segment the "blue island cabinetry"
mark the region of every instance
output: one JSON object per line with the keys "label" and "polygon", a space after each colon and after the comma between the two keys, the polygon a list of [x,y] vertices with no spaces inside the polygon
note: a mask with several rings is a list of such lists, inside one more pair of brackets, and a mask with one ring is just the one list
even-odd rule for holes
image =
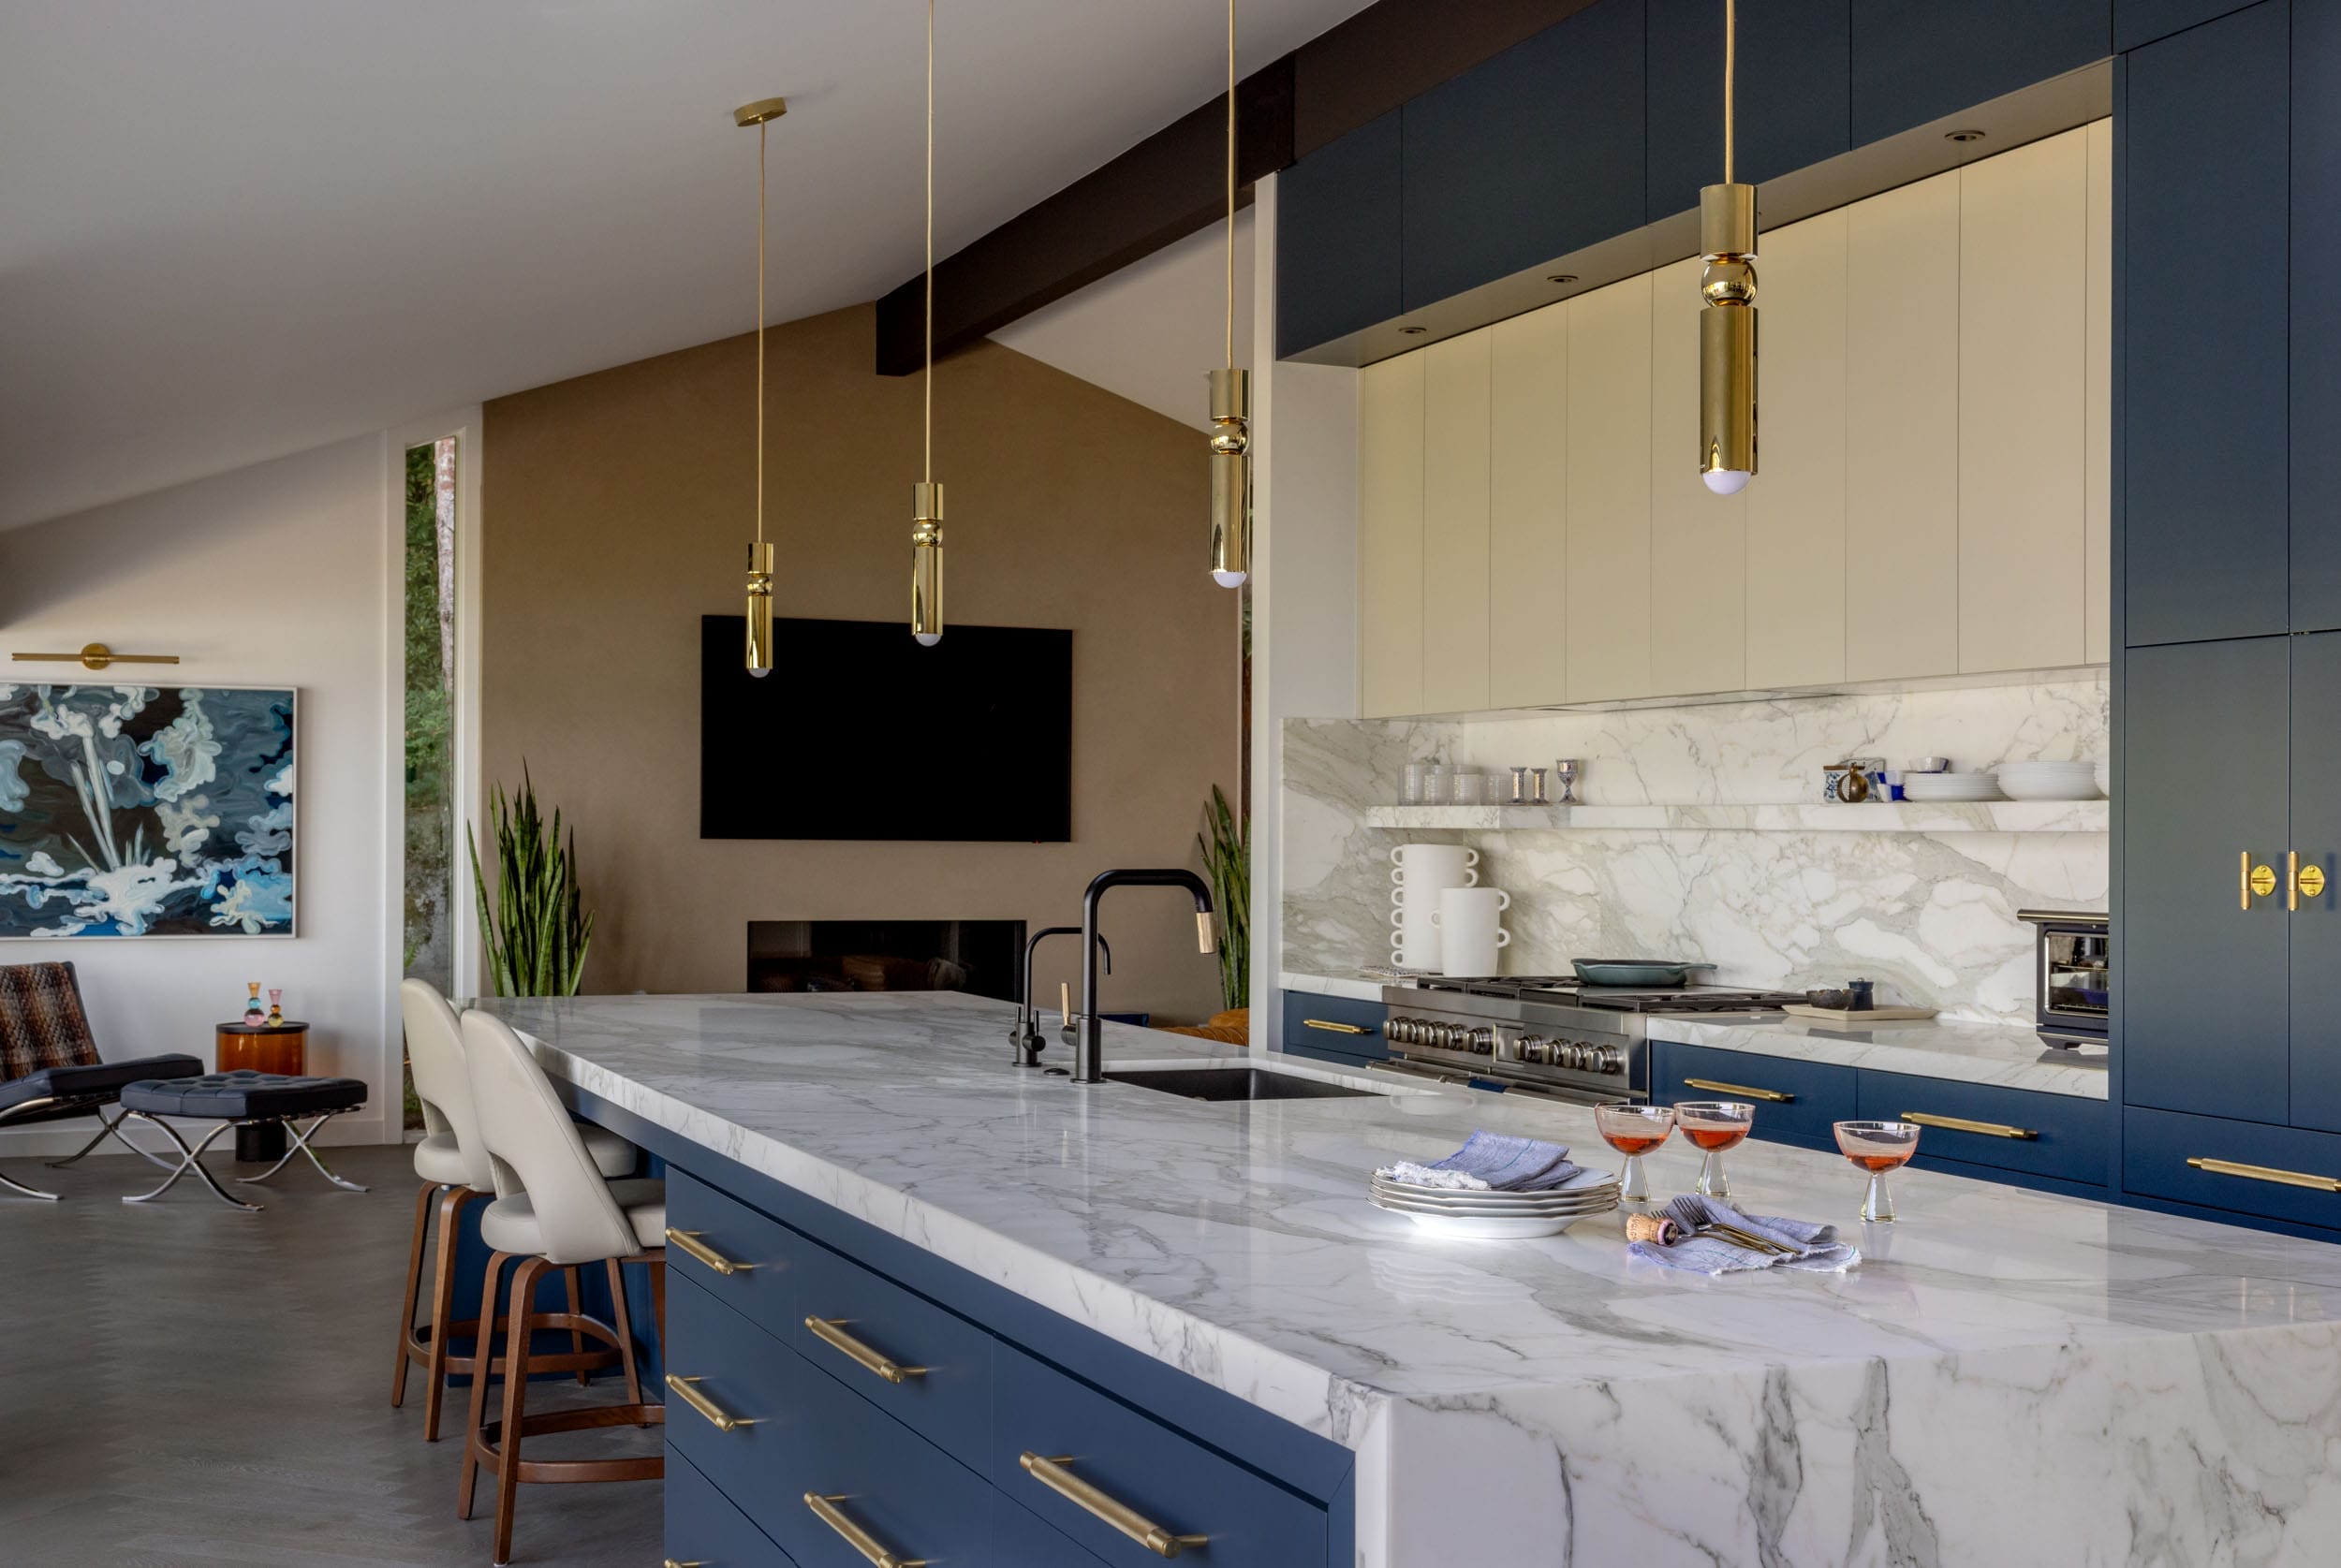
{"label": "blue island cabinetry", "polygon": [[586,1111],[652,1144],[669,1162],[667,1553],[673,1561],[856,1568],[884,1557],[999,1568],[1097,1568],[1200,1551],[1201,1561],[1241,1568],[1348,1564],[1354,1542],[1348,1452],[781,1184],[596,1102]]}

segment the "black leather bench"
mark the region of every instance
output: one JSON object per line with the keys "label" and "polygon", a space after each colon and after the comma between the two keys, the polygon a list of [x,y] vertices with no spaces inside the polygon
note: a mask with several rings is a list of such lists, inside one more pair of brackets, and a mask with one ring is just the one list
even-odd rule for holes
{"label": "black leather bench", "polygon": [[[203,1073],[203,1062],[189,1054],[159,1054],[121,1062],[102,1062],[90,1029],[72,964],[66,961],[0,967],[0,1127],[95,1115],[99,1128],[74,1156],[50,1163],[53,1168],[73,1165],[111,1135],[131,1150],[168,1169],[171,1162],[128,1142],[119,1132],[123,1118],[105,1115],[125,1085],[137,1081],[191,1077]],[[0,1186],[30,1197],[55,1201],[59,1194],[27,1185],[0,1173]]]}
{"label": "black leather bench", "polygon": [[[328,1120],[364,1105],[368,1087],[356,1078],[270,1074],[243,1070],[182,1077],[150,1079],[123,1085],[119,1098],[125,1116],[152,1121],[182,1150],[182,1163],[160,1186],[146,1194],[123,1198],[125,1203],[146,1202],[162,1194],[191,1170],[226,1204],[255,1212],[263,1206],[243,1202],[227,1193],[200,1162],[200,1155],[220,1134],[234,1126],[278,1122],[286,1124],[291,1144],[282,1158],[259,1176],[236,1180],[253,1185],[269,1180],[298,1153],[305,1154],[329,1181],[348,1191],[364,1192],[366,1188],[344,1180],[328,1168],[308,1141]],[[216,1124],[191,1149],[163,1117],[213,1121]]]}

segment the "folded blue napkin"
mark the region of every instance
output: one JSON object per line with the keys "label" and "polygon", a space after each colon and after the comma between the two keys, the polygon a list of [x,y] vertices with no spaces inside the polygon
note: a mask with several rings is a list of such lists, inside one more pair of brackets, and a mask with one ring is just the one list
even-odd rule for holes
{"label": "folded blue napkin", "polygon": [[[1629,1244],[1630,1254],[1666,1267],[1710,1275],[1778,1267],[1812,1271],[1840,1272],[1862,1261],[1857,1248],[1838,1241],[1834,1225],[1777,1217],[1746,1216],[1718,1199],[1687,1194],[1670,1202],[1661,1212],[1688,1235],[1668,1246],[1640,1240]],[[1797,1249],[1791,1256],[1741,1246],[1721,1236],[1696,1233],[1717,1223]]]}
{"label": "folded blue napkin", "polygon": [[1428,1165],[1400,1165],[1385,1168],[1384,1174],[1403,1180],[1469,1190],[1539,1191],[1561,1186],[1581,1173],[1582,1168],[1569,1161],[1568,1148],[1528,1137],[1475,1131],[1457,1152]]}

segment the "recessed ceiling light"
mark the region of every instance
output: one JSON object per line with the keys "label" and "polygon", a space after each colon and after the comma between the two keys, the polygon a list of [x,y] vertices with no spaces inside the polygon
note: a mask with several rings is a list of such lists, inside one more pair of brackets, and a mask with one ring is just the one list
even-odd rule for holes
{"label": "recessed ceiling light", "polygon": [[1970,128],[1964,128],[1946,133],[1946,139],[1957,143],[1967,143],[1984,139],[1987,134],[1984,130]]}
{"label": "recessed ceiling light", "polygon": [[1580,280],[1577,274],[1563,273],[1548,274],[1547,282],[1557,285],[1570,285]]}
{"label": "recessed ceiling light", "polygon": [[1427,328],[1420,325],[1407,325],[1400,329],[1402,333],[1407,335],[1421,335],[1427,331]]}

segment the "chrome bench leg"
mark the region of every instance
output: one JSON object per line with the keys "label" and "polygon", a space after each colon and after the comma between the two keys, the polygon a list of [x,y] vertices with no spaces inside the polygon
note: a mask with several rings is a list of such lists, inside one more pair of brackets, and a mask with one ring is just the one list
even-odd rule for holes
{"label": "chrome bench leg", "polygon": [[123,1146],[163,1169],[172,1169],[172,1162],[165,1156],[143,1149],[132,1142],[120,1131],[128,1112],[108,1121],[102,1108],[95,1113],[101,1124],[98,1132],[76,1153],[63,1160],[47,1162],[48,1167],[61,1169],[72,1165],[86,1156],[102,1141],[110,1136],[115,1137]]}
{"label": "chrome bench leg", "polygon": [[343,1111],[331,1111],[316,1118],[304,1131],[290,1118],[283,1119],[289,1136],[289,1146],[284,1155],[266,1171],[258,1176],[235,1178],[240,1184],[258,1184],[274,1176],[298,1152],[305,1155],[329,1182],[346,1191],[364,1193],[370,1189],[341,1178],[326,1165],[308,1141],[325,1122]]}
{"label": "chrome bench leg", "polygon": [[225,1121],[217,1121],[191,1150],[168,1122],[141,1111],[127,1111],[122,1120],[139,1119],[155,1125],[181,1151],[184,1158],[160,1185],[146,1194],[124,1196],[121,1201],[126,1204],[143,1203],[162,1195],[192,1170],[221,1201],[232,1208],[252,1212],[261,1212],[263,1206],[244,1202],[227,1193],[201,1163],[200,1156],[219,1135],[237,1123]]}
{"label": "chrome bench leg", "polygon": [[25,1196],[51,1202],[60,1201],[61,1194],[31,1187],[17,1181],[0,1171],[0,1185],[13,1192]]}

